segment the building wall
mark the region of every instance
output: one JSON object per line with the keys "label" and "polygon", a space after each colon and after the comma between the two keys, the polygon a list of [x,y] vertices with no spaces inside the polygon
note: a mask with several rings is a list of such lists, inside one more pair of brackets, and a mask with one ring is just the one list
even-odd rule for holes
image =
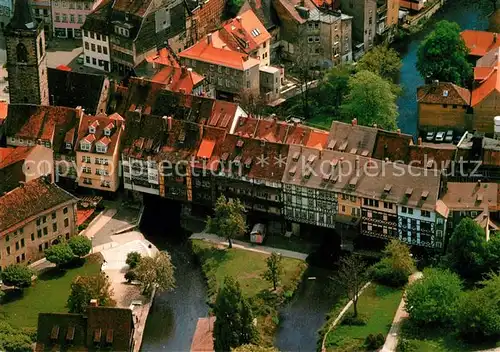
{"label": "building wall", "polygon": [[124,188],[130,190],[151,194],[160,195],[159,184],[159,172],[157,162],[149,162],[144,160],[132,158],[125,156],[122,157],[123,167],[123,174]]}
{"label": "building wall", "polygon": [[86,17],[91,11],[101,1],[69,1],[61,0],[52,2],[52,15],[54,36],[61,38],[81,38],[81,31],[80,29],[84,22]]}
{"label": "building wall", "polygon": [[415,11],[420,11],[424,6],[424,1],[422,0],[400,0],[400,7],[403,8]]}
{"label": "building wall", "polygon": [[379,199],[363,198],[362,207],[362,222],[361,226],[362,232],[365,235],[383,238],[398,238],[398,227],[397,204]]}
{"label": "building wall", "polygon": [[[40,105],[49,105],[48,83],[47,78],[46,62],[45,39],[42,23],[37,29],[31,30],[18,30],[5,33],[6,40],[7,66],[7,70],[9,78],[9,87],[10,103],[26,103]],[[17,45],[23,44],[27,52],[27,63],[22,63],[18,61],[17,52]]]}
{"label": "building wall", "polygon": [[389,27],[397,26],[399,22],[399,18],[400,0],[387,0],[387,12],[386,25]]}
{"label": "building wall", "polygon": [[[69,238],[75,235],[77,231],[76,220],[76,204],[72,202],[67,202],[37,215],[37,217],[32,219],[27,219],[28,223],[20,222],[13,230],[6,234],[2,233],[0,244],[0,267],[4,268],[8,265],[18,263],[28,264],[44,257],[44,250],[51,246],[54,240],[61,238]],[[6,251],[9,246],[10,254]]]}
{"label": "building wall", "polygon": [[399,238],[400,240],[409,244],[423,246],[439,248],[443,248],[443,243],[439,241],[436,241],[435,234],[436,213],[434,211],[430,211],[429,217],[424,216],[421,209],[409,207],[402,205],[398,205],[398,226]]}
{"label": "building wall", "polygon": [[271,42],[272,41],[268,40],[267,41],[260,45],[257,50],[256,53],[256,58],[260,60],[260,66],[269,66],[270,64],[270,50]]}
{"label": "building wall", "polygon": [[[77,162],[78,182],[78,186],[83,187],[106,191],[115,192],[118,188],[120,183],[119,152],[117,146],[113,155],[109,155],[97,153],[93,153],[77,151],[76,162]],[[109,174],[106,176],[96,174],[97,169],[106,170]],[[96,158],[106,160],[109,165],[97,164],[96,162]],[[89,173],[84,172],[84,168],[91,168]],[[103,186],[103,182],[109,182],[109,187]],[[90,162],[86,161],[90,158]]]}
{"label": "building wall", "polygon": [[494,132],[494,117],[500,115],[500,92],[493,90],[491,94],[474,107],[473,112],[473,128],[479,132],[492,133]]}
{"label": "building wall", "polygon": [[344,216],[361,218],[361,198],[355,195],[338,193],[338,214]]}
{"label": "building wall", "polygon": [[85,66],[104,71],[109,72],[111,71],[111,54],[110,49],[109,36],[84,30],[83,33],[83,38],[84,64]]}
{"label": "building wall", "polygon": [[191,15],[186,17],[186,35],[189,39],[187,44],[188,46],[192,45],[211,32],[215,30],[220,26],[225,2],[224,0],[211,0],[195,9]]}
{"label": "building wall", "polygon": [[[463,128],[467,129],[468,124],[467,111],[467,106],[418,103],[418,111],[419,121],[418,119],[419,128],[423,130],[431,130],[437,128]],[[493,118],[491,118],[492,124],[493,122]]]}
{"label": "building wall", "polygon": [[38,0],[40,1],[33,0],[31,4],[33,11],[34,17],[38,20],[44,23],[44,28],[45,34],[47,38],[52,38],[52,32],[53,28],[52,19],[51,5],[49,0]]}

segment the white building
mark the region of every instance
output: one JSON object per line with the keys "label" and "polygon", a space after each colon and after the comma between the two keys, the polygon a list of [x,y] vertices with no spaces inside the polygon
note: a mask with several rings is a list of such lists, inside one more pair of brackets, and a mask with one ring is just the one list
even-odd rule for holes
{"label": "white building", "polygon": [[110,57],[110,50],[109,35],[103,35],[83,29],[83,39],[84,65],[92,68],[107,72],[111,72]]}

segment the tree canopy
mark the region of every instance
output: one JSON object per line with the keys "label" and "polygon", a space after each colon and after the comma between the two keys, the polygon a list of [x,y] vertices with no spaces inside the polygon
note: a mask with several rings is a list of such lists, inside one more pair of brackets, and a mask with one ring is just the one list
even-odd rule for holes
{"label": "tree canopy", "polygon": [[17,264],[11,264],[4,268],[2,272],[0,272],[0,276],[4,284],[8,286],[13,286],[17,288],[25,288],[31,286],[32,280],[32,276],[34,275],[34,271],[29,267],[25,265]]}
{"label": "tree canopy", "polygon": [[67,301],[67,305],[70,313],[84,313],[89,305],[91,299],[97,299],[99,306],[113,306],[116,304],[112,299],[113,292],[108,276],[103,272],[98,273],[100,274],[89,276],[77,276],[73,281],[71,285],[71,291]]}
{"label": "tree canopy", "polygon": [[353,302],[353,316],[357,317],[358,312],[357,305],[360,291],[367,281],[366,265],[360,257],[356,255],[351,255],[341,259],[340,266],[337,274],[337,278],[347,295]]}
{"label": "tree canopy", "polygon": [[127,255],[126,264],[129,265],[130,269],[132,269],[136,268],[139,263],[141,259],[141,255],[139,252],[133,251],[134,252],[129,252]]}
{"label": "tree canopy", "polygon": [[266,266],[267,266],[266,270],[263,274],[264,279],[268,281],[273,285],[273,289],[276,290],[278,284],[283,271],[282,256],[274,251],[266,260]]}
{"label": "tree canopy", "polygon": [[232,248],[232,243],[231,239],[236,236],[243,235],[246,230],[245,218],[244,216],[245,208],[239,199],[231,199],[227,200],[225,196],[221,195],[217,200],[215,207],[215,212],[214,216],[208,218],[206,228],[207,232],[215,233],[216,234],[227,239],[229,243],[229,248]]}
{"label": "tree canopy", "polygon": [[175,283],[174,270],[175,268],[171,262],[171,259],[169,254],[165,252],[159,252],[153,257],[143,257],[137,266],[134,270],[136,274],[136,279],[141,282],[142,291],[144,295],[150,295],[155,287],[158,292],[169,291],[175,288]]}
{"label": "tree canopy", "polygon": [[66,264],[72,261],[75,257],[75,256],[69,244],[64,242],[53,245],[45,250],[45,256],[48,261],[57,265],[57,266]]}
{"label": "tree canopy", "polygon": [[364,70],[358,72],[349,79],[349,92],[341,107],[343,117],[350,120],[356,118],[361,125],[371,125],[376,124],[381,128],[391,130],[396,129],[398,113],[396,102],[396,96],[393,91],[392,84],[376,74],[369,71]]}
{"label": "tree canopy", "polygon": [[420,325],[437,325],[442,324],[446,327],[455,322],[459,301],[461,296],[462,284],[460,278],[454,273],[448,270],[434,268],[424,269],[423,278],[411,284],[406,291],[406,306],[411,320]]}
{"label": "tree canopy", "polygon": [[467,86],[472,76],[472,66],[467,60],[469,51],[460,35],[461,30],[458,24],[444,20],[437,23],[434,30],[422,41],[418,49],[417,58],[417,68],[423,78],[429,80],[437,80],[445,82],[451,82],[463,86]]}
{"label": "tree canopy", "polygon": [[370,268],[370,273],[373,280],[385,285],[396,287],[400,287],[404,285],[408,282],[408,278],[411,273],[415,271],[415,262],[411,255],[409,248],[407,245],[397,240],[393,239],[387,245],[383,252],[384,256],[381,260]]}
{"label": "tree canopy", "polygon": [[245,345],[240,346],[231,350],[233,352],[279,352],[279,350],[274,347],[266,347],[249,344],[245,344]]}
{"label": "tree canopy", "polygon": [[376,74],[383,78],[392,82],[396,79],[402,66],[401,58],[395,50],[385,45],[376,46],[366,53],[363,56],[357,63],[357,69],[361,71],[365,70]]}
{"label": "tree canopy", "polygon": [[85,236],[78,235],[71,238],[68,242],[69,246],[71,249],[74,255],[79,256],[77,257],[82,257],[88,254],[92,248],[92,241],[88,238]]}
{"label": "tree canopy", "polygon": [[479,224],[470,218],[463,218],[460,222],[454,229],[449,241],[445,258],[446,265],[465,279],[475,280],[479,279],[484,269],[484,263],[487,251],[486,234]]}
{"label": "tree canopy", "polygon": [[251,308],[247,300],[243,295],[238,282],[228,275],[218,292],[213,309],[216,317],[213,334],[215,351],[229,351],[233,348],[254,342],[257,336],[257,332],[253,323],[253,316]]}
{"label": "tree canopy", "polygon": [[6,322],[0,320],[0,351],[13,352],[30,352],[34,350],[32,346],[33,342],[30,336],[24,333],[21,329],[13,327]]}

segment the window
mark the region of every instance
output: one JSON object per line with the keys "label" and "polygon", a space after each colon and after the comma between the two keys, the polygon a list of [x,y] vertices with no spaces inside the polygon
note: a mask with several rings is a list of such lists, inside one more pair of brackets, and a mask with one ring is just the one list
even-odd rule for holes
{"label": "window", "polygon": [[69,240],[70,236],[69,232],[68,234],[67,232],[65,235],[66,240]]}
{"label": "window", "polygon": [[57,223],[54,223],[52,224],[53,232],[56,232],[58,228],[57,227]]}
{"label": "window", "polygon": [[42,237],[42,230],[40,229],[38,230],[37,231],[37,237],[40,238]]}
{"label": "window", "polygon": [[85,30],[83,32],[84,37],[88,37],[88,32],[89,31]]}
{"label": "window", "polygon": [[84,45],[86,50],[89,50],[89,42],[87,42],[85,41]]}
{"label": "window", "polygon": [[63,214],[67,214],[68,212],[68,207],[65,207],[63,210]]}
{"label": "window", "polygon": [[58,13],[56,13],[55,18],[55,22],[60,22],[60,14]]}
{"label": "window", "polygon": [[67,22],[67,15],[66,14],[62,14],[62,22]]}
{"label": "window", "polygon": [[10,237],[8,234],[6,237],[6,241],[7,243],[10,239]]}
{"label": "window", "polygon": [[413,215],[413,209],[412,208],[408,208],[408,214]]}
{"label": "window", "polygon": [[82,24],[83,22],[83,16],[82,15],[78,15],[78,23]]}
{"label": "window", "polygon": [[92,64],[95,65],[97,64],[97,62],[96,58],[92,58]]}
{"label": "window", "polygon": [[95,35],[94,32],[90,32],[90,38],[95,39]]}
{"label": "window", "polygon": [[16,262],[19,263],[20,263],[20,258],[18,255],[16,258]]}
{"label": "window", "polygon": [[446,104],[441,105],[444,107],[442,108],[447,108],[448,105]]}
{"label": "window", "polygon": [[246,84],[247,88],[250,88],[250,81],[245,82],[248,84]]}
{"label": "window", "polygon": [[64,226],[67,227],[69,226],[69,219],[67,218],[65,219],[64,220]]}
{"label": "window", "polygon": [[47,249],[48,249],[49,245],[48,246],[48,242],[45,242],[44,244],[44,248]]}
{"label": "window", "polygon": [[90,58],[91,57],[87,56],[84,58],[86,59],[86,63],[90,64]]}
{"label": "window", "polygon": [[44,236],[48,235],[48,229],[49,228],[45,227],[44,226],[43,231]]}
{"label": "window", "polygon": [[96,33],[96,39],[100,41],[101,39],[101,35],[98,33]]}
{"label": "window", "polygon": [[11,253],[10,246],[7,246],[6,249],[7,255],[10,255]]}
{"label": "window", "polygon": [[21,260],[24,261],[25,261],[26,257],[25,258],[25,253],[22,253],[21,256]]}
{"label": "window", "polygon": [[23,239],[21,239],[21,247],[25,247],[25,240]]}
{"label": "window", "polygon": [[54,211],[51,215],[52,219],[56,219],[56,215],[57,216],[55,212]]}
{"label": "window", "polygon": [[72,13],[70,16],[70,23],[75,23],[75,17]]}
{"label": "window", "polygon": [[75,9],[75,6],[74,2],[69,2],[69,8],[71,9]]}
{"label": "window", "polygon": [[103,54],[107,55],[108,54],[108,50],[107,47],[103,46],[102,48],[103,50]]}
{"label": "window", "polygon": [[91,45],[91,49],[94,53],[96,50],[96,45],[92,43]]}
{"label": "window", "polygon": [[[89,143],[83,141],[83,142],[80,143],[80,147],[82,151],[90,151],[91,148]],[[86,162],[85,161],[85,158],[87,157],[84,156],[82,161]]]}
{"label": "window", "polygon": [[402,213],[407,213],[408,208],[406,207],[402,207]]}
{"label": "window", "polygon": [[35,240],[35,236],[33,232],[31,235],[31,240],[34,241]]}
{"label": "window", "polygon": [[97,45],[97,51],[98,53],[102,53],[102,49],[101,45]]}
{"label": "window", "polygon": [[23,43],[19,43],[16,47],[16,49],[17,61],[20,63],[27,63],[28,59],[28,53],[26,48],[24,44]]}
{"label": "window", "polygon": [[19,242],[16,242],[15,245],[16,251],[19,250],[20,246],[19,248]]}
{"label": "window", "polygon": [[100,144],[97,144],[96,147],[96,151],[100,153],[106,153],[107,151],[107,146],[104,146]]}
{"label": "window", "polygon": [[427,217],[430,218],[431,216],[430,211],[422,210],[421,212],[421,216],[423,217]]}
{"label": "window", "polygon": [[43,251],[43,248],[41,243],[38,247],[38,251],[41,252]]}

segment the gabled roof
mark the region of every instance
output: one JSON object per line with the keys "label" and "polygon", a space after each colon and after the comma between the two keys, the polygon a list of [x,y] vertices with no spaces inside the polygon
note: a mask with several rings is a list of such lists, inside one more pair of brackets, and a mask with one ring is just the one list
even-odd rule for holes
{"label": "gabled roof", "polygon": [[417,100],[419,103],[438,104],[461,105],[470,105],[470,92],[469,90],[458,86],[452,83],[444,82],[440,82],[436,84],[430,84],[422,86],[417,89]]}
{"label": "gabled roof", "polygon": [[37,147],[42,147],[40,146],[36,146],[34,147],[30,147],[4,148],[0,148],[0,169],[4,168],[20,161],[24,161],[29,155],[33,149]]}
{"label": "gabled roof", "polygon": [[22,29],[26,30],[27,29],[32,30],[37,28],[38,24],[33,17],[32,9],[30,5],[28,0],[15,0],[14,3],[14,13],[10,22],[7,26],[13,29]]}
{"label": "gabled roof", "polygon": [[[109,124],[110,120],[108,116],[97,116],[85,115],[81,118],[81,122],[78,131],[78,142],[75,146],[75,151],[81,151],[80,141],[84,141],[91,144],[91,153],[96,153],[95,146],[98,143],[106,145],[107,149],[106,153],[100,153],[98,154],[113,155],[115,151],[120,145],[121,138],[123,134],[123,122],[118,122],[117,127],[111,134],[109,137],[104,135],[105,127]],[[89,133],[89,127],[91,126],[95,128],[95,133]]]}
{"label": "gabled roof", "polygon": [[41,213],[50,209],[68,202],[76,203],[77,199],[73,196],[56,185],[48,181],[43,177],[30,181],[0,197],[0,233],[4,233],[11,227],[21,222],[28,221]]}
{"label": "gabled roof", "polygon": [[480,86],[473,90],[472,93],[471,106],[473,107],[481,102],[493,92],[500,93],[500,75],[498,71],[499,66],[493,68],[493,69],[490,73],[484,80],[480,82]]}
{"label": "gabled roof", "polygon": [[[59,313],[39,313],[38,318],[37,338],[35,351],[44,351],[51,350],[54,344],[61,346],[72,345],[70,350],[79,351],[88,351],[86,344],[86,328],[87,322],[83,314]],[[53,338],[53,331],[57,330],[57,337]],[[68,341],[68,337],[72,337],[70,341]]]}
{"label": "gabled roof", "polygon": [[373,152],[377,135],[377,128],[358,125],[357,122],[349,124],[337,121],[333,121],[330,131],[328,142],[326,148],[330,150],[337,150],[343,152],[365,156],[371,156]]}
{"label": "gabled roof", "polygon": [[498,33],[483,31],[467,30],[461,31],[461,36],[470,52],[469,54],[473,56],[477,56],[481,57],[485,55],[492,49],[500,47],[500,41],[498,37]]}
{"label": "gabled roof", "polygon": [[441,198],[443,202],[447,205],[449,209],[453,211],[468,210],[480,210],[493,208],[496,210],[498,203],[498,184],[494,183],[477,183],[448,182],[446,185],[446,193]]}
{"label": "gabled roof", "polygon": [[251,57],[244,53],[231,50],[228,48],[224,48],[226,49],[215,47],[213,43],[210,34],[189,48],[179,53],[179,57],[188,59],[192,59],[216,65],[233,68],[239,70],[246,70],[259,64],[259,60]]}
{"label": "gabled roof", "polygon": [[151,63],[168,66],[180,68],[180,65],[174,53],[169,50],[169,48],[161,48],[157,53],[150,56],[146,57],[146,62]]}
{"label": "gabled roof", "polygon": [[476,68],[485,67],[489,67],[491,68],[499,65],[500,61],[500,46],[490,50],[487,54],[480,58],[476,61]]}
{"label": "gabled roof", "polygon": [[192,71],[192,69],[184,67],[179,68],[171,66],[165,66],[151,78],[151,81],[163,84],[165,84],[165,88],[175,92],[180,92],[186,94],[191,94],[193,89],[202,81],[204,80],[204,77],[195,72]]}
{"label": "gabled roof", "polygon": [[105,76],[93,74],[49,68],[47,67],[48,83],[52,104],[56,106],[63,106],[73,108],[80,106],[89,114],[97,114],[96,110],[98,106],[103,89],[104,89]]}
{"label": "gabled roof", "polygon": [[268,31],[275,28],[275,27],[279,26],[279,20],[271,0],[248,0],[241,6],[239,14],[240,14],[250,9],[252,10]]}
{"label": "gabled roof", "polygon": [[87,346],[93,346],[95,339],[95,330],[101,330],[101,344],[105,345],[106,341],[110,345],[110,349],[116,351],[129,351],[131,347],[131,343],[134,331],[134,326],[132,310],[127,308],[106,307],[97,307],[87,307]]}

